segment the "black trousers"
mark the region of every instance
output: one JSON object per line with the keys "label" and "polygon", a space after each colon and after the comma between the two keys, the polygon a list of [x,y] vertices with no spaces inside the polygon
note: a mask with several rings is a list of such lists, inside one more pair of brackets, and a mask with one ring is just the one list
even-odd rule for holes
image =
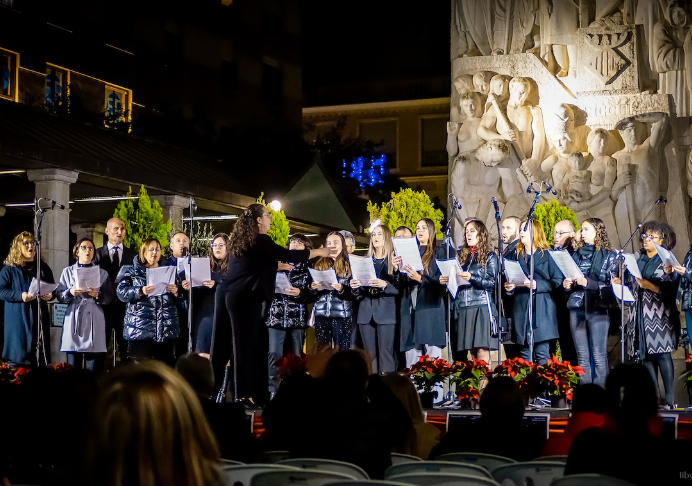
{"label": "black trousers", "polygon": [[227,389],[236,399],[252,397],[256,403],[261,403],[266,399],[268,368],[267,362],[268,348],[268,334],[263,319],[265,305],[262,297],[255,292],[229,290],[225,292],[217,292],[216,297],[214,319],[214,328],[211,347],[211,359],[217,390],[223,386],[226,363],[230,362],[230,378]]}
{"label": "black trousers", "polygon": [[378,373],[382,374],[395,371],[396,367],[394,357],[394,340],[396,324],[391,324],[387,325],[377,324],[372,320],[367,324],[359,324],[359,328],[365,350],[370,356],[372,360],[372,373],[376,374]]}

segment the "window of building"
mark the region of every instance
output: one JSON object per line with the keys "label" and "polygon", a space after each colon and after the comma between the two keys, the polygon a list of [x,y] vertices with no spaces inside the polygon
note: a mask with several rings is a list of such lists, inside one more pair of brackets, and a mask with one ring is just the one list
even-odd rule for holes
{"label": "window of building", "polygon": [[220,82],[221,86],[227,89],[234,90],[238,89],[238,67],[236,62],[223,59],[221,62],[220,75]]}
{"label": "window of building", "polygon": [[383,142],[376,150],[385,155],[388,163],[389,167],[396,167],[397,161],[396,157],[397,153],[398,135],[397,120],[388,119],[386,120],[361,120],[358,124],[358,129],[359,138],[364,141],[371,141],[377,143]]}
{"label": "window of building", "polygon": [[432,167],[445,166],[449,163],[446,149],[447,136],[446,125],[447,119],[444,117],[422,117],[420,121],[421,130],[420,141],[421,153],[420,155],[421,167]]}
{"label": "window of building", "polygon": [[0,97],[17,101],[18,99],[18,78],[19,54],[8,50],[0,49],[0,59],[1,63],[0,68]]}
{"label": "window of building", "polygon": [[60,104],[68,94],[69,86],[69,71],[53,65],[48,64],[46,71],[46,80],[45,93],[46,103],[50,105]]}
{"label": "window of building", "polygon": [[271,105],[280,106],[283,101],[283,74],[282,70],[279,66],[265,62],[263,65],[262,88],[262,101]]}
{"label": "window of building", "polygon": [[105,112],[110,115],[117,116],[122,119],[130,119],[131,91],[112,85],[106,84],[105,89]]}

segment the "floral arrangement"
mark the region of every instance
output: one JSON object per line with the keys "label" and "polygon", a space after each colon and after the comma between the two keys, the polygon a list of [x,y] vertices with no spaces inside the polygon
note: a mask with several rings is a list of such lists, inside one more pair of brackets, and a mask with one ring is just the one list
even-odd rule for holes
{"label": "floral arrangement", "polygon": [[534,371],[534,377],[535,385],[539,395],[546,397],[553,396],[563,396],[572,401],[573,388],[578,385],[581,380],[581,375],[585,374],[582,368],[578,366],[571,365],[569,361],[559,361],[554,354],[545,365],[537,366]]}
{"label": "floral arrangement", "polygon": [[487,379],[489,371],[488,363],[483,360],[473,359],[474,360],[463,362],[456,362],[451,366],[450,373],[450,379],[451,383],[456,385],[456,391],[457,395],[460,400],[478,400],[480,396],[480,390],[481,382]]}
{"label": "floral arrangement", "polygon": [[283,377],[290,374],[301,373],[307,373],[307,365],[309,360],[308,355],[302,356],[291,353],[283,356],[277,363],[276,365],[279,376]]}
{"label": "floral arrangement", "polygon": [[444,359],[438,358],[433,358],[426,355],[420,357],[420,360],[405,371],[405,375],[410,377],[417,389],[424,392],[432,392],[434,387],[439,383],[443,381],[450,375],[452,367]]}
{"label": "floral arrangement", "polygon": [[[4,362],[0,367],[0,383],[6,383],[14,385],[20,385],[25,375],[30,374],[31,368],[21,366],[15,367],[11,366]],[[58,363],[60,364],[46,366],[47,368],[58,373],[72,369],[74,367],[67,363]]]}

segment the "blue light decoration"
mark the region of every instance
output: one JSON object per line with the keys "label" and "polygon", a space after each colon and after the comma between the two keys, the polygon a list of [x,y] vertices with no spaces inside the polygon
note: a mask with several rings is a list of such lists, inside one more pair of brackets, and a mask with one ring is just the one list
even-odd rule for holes
{"label": "blue light decoration", "polygon": [[109,114],[113,114],[117,111],[122,111],[122,103],[120,97],[114,90],[108,96],[108,110]]}
{"label": "blue light decoration", "polygon": [[56,72],[51,71],[46,77],[46,102],[50,104],[59,101],[62,93],[61,78],[57,76]]}
{"label": "blue light decoration", "polygon": [[358,181],[360,188],[364,188],[368,186],[372,187],[383,183],[383,177],[386,173],[387,169],[387,161],[386,157],[383,153],[382,155],[369,157],[356,157],[352,159],[350,163],[343,159],[343,176],[352,178]]}

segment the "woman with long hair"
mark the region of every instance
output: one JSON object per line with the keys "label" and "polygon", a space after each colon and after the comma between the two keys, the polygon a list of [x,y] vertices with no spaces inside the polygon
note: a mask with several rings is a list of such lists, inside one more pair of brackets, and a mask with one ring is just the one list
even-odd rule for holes
{"label": "woman with long hair", "polygon": [[177,308],[180,279],[176,275],[176,283],[168,284],[163,294],[156,295],[156,286],[147,284],[147,270],[167,265],[171,260],[161,260],[162,248],[157,238],[148,238],[143,241],[131,267],[127,271],[117,286],[117,294],[119,299],[127,304],[124,322],[124,337],[128,344],[128,358],[136,360],[158,359],[170,365],[174,364],[176,356],[175,339],[180,335],[180,328]]}
{"label": "woman with long hair", "polygon": [[399,294],[399,290],[396,285],[398,268],[395,268],[393,246],[391,233],[388,227],[379,225],[372,229],[371,235],[368,256],[372,258],[375,268],[376,278],[368,282],[362,282],[352,278],[350,285],[359,302],[357,320],[364,347],[372,359],[372,369],[374,373],[385,373],[395,371],[394,350],[394,340],[397,321],[397,307],[396,298]]}
{"label": "woman with long hair", "polygon": [[600,218],[588,218],[581,225],[581,235],[576,252],[571,256],[585,277],[574,279],[564,279],[563,287],[570,294],[566,304],[570,314],[570,326],[578,358],[578,364],[585,372],[581,383],[594,383],[604,387],[608,371],[607,348],[607,340],[610,323],[608,309],[613,303],[612,299],[607,298],[610,282],[611,273],[616,263],[616,255],[612,248],[605,225]]}
{"label": "woman with long hair", "polygon": [[505,281],[504,288],[507,293],[514,295],[514,302],[512,310],[512,315],[515,327],[517,344],[520,348],[521,357],[528,361],[534,361],[533,357],[530,352],[528,308],[529,304],[530,272],[531,260],[533,260],[534,269],[532,326],[535,360],[537,364],[545,364],[550,357],[549,341],[559,338],[555,304],[551,296],[552,291],[562,285],[563,279],[562,274],[548,253],[550,247],[540,223],[533,219],[531,228],[526,221],[522,221],[520,232],[520,240],[516,247],[517,252],[516,259],[520,265],[526,277],[523,285],[517,286]]}
{"label": "woman with long hair", "polygon": [[108,378],[96,401],[91,421],[90,436],[87,441],[84,484],[92,486],[210,486],[222,484],[218,447],[199,400],[184,378],[172,369],[160,363],[151,361],[123,366],[115,370]]}
{"label": "woman with long hair", "polygon": [[323,257],[315,263],[314,268],[321,271],[333,268],[336,274],[338,283],[332,283],[330,288],[324,288],[320,282],[312,282],[311,289],[316,295],[316,300],[314,308],[317,348],[322,349],[327,346],[343,350],[350,349],[353,326],[351,295],[349,283],[352,275],[345,240],[341,232],[335,231],[328,234],[326,241],[327,248],[334,249],[335,255],[328,257]]}
{"label": "woman with long hair", "polygon": [[[669,225],[655,221],[649,221],[644,223],[641,229],[642,241],[642,248],[637,257],[637,262],[642,278],[626,278],[636,300],[629,304],[629,316],[626,326],[627,349],[630,359],[641,362],[646,366],[658,390],[658,376],[660,371],[665,391],[665,407],[673,408],[675,402],[674,389],[675,384],[673,363],[671,353],[677,348],[680,331],[679,314],[675,305],[675,300],[678,276],[670,266],[665,269],[655,244],[670,251],[676,246],[676,234]],[[613,282],[620,283],[619,278],[613,278]]]}
{"label": "woman with long hair", "polygon": [[[269,352],[268,356],[269,376],[269,392],[274,395],[278,390],[279,382],[277,363],[284,355],[285,348],[289,354],[300,356],[302,352],[304,331],[308,327],[306,304],[311,300],[312,296],[310,289],[311,276],[306,262],[291,263],[291,269],[282,271],[290,283],[290,287],[282,289],[284,293],[275,293],[268,314],[266,322],[269,336]],[[312,249],[312,243],[304,234],[294,234],[288,239],[287,246],[288,250],[299,250]]]}
{"label": "woman with long hair", "polygon": [[[194,352],[203,356],[209,358],[212,337],[215,296],[218,285],[227,269],[229,262],[229,237],[224,233],[218,233],[212,238],[209,259],[211,274],[211,279],[202,282],[202,286],[193,288],[193,344]],[[189,281],[185,280],[181,284],[186,291],[191,287]]]}
{"label": "woman with long hair", "polygon": [[[38,327],[36,323],[38,307],[35,302],[41,302],[42,316],[43,345],[40,351],[43,359],[50,363],[50,325],[47,301],[52,299],[54,293],[49,293],[38,298],[28,292],[32,280],[36,275],[36,243],[32,233],[24,231],[18,234],[13,241],[3,267],[0,271],[0,300],[4,300],[4,344],[2,356],[12,365],[36,365],[36,349],[38,345]],[[54,282],[52,270],[45,262],[40,262],[40,279],[46,282]]]}
{"label": "woman with long hair", "polygon": [[[454,302],[457,319],[456,327],[457,335],[456,351],[465,353],[470,350],[473,358],[483,360],[489,364],[491,344],[491,322],[496,316],[492,295],[498,270],[498,259],[493,249],[489,233],[484,223],[478,220],[471,220],[466,223],[464,230],[465,234],[464,243],[458,254],[458,260],[462,271],[457,274],[460,281],[467,283],[459,288]],[[439,279],[446,284],[449,277]]]}
{"label": "woman with long hair", "polygon": [[[330,248],[290,250],[273,242],[268,235],[272,216],[263,204],[251,204],[237,220],[230,238],[230,263],[217,292],[214,319],[214,327],[211,350],[211,356],[217,387],[220,391],[218,399],[222,401],[232,377],[234,399],[244,401],[247,406],[254,406],[253,400],[265,401],[267,393],[267,368],[268,340],[264,323],[264,311],[274,295],[276,275],[279,262],[307,262],[310,258],[330,256]],[[232,372],[224,381],[224,370],[230,359]]]}
{"label": "woman with long hair", "polygon": [[78,368],[84,368],[99,372],[105,364],[105,354],[107,350],[106,323],[102,305],[108,305],[115,297],[115,293],[108,274],[106,270],[99,268],[99,287],[85,287],[83,283],[79,282],[78,273],[79,268],[94,267],[93,260],[95,253],[95,246],[92,240],[88,238],[82,238],[75,245],[73,249],[73,256],[78,260],[75,264],[64,269],[60,278],[60,283],[56,291],[58,301],[67,304],[62,333],[61,351],[67,353],[67,362]]}
{"label": "woman with long hair", "polygon": [[[408,299],[410,303],[409,309],[402,309],[402,314],[409,310],[410,319],[401,318],[401,341],[405,342],[410,340],[414,347],[406,352],[406,366],[410,367],[417,362],[423,353],[431,357],[440,358],[446,342],[445,307],[444,300],[445,286],[440,283],[440,272],[436,263],[438,255],[438,249],[436,245],[436,231],[434,222],[426,217],[417,222],[415,234],[424,268],[420,273],[409,266],[405,266],[399,274],[403,286],[409,287],[409,283],[414,284],[408,295],[416,297]],[[401,270],[403,264],[401,256],[396,256],[393,263]]]}

